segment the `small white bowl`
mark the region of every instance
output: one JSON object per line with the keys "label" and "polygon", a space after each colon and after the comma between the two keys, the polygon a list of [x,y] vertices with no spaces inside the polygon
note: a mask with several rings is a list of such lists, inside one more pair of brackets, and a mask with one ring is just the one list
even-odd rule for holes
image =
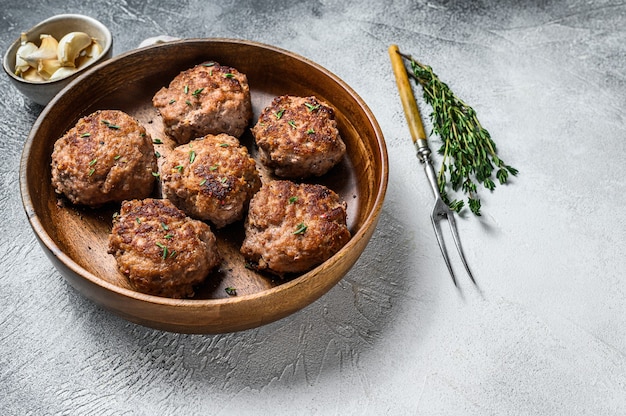
{"label": "small white bowl", "polygon": [[48,18],[25,32],[28,41],[39,44],[41,34],[48,34],[58,39],[70,32],[78,31],[87,33],[98,41],[102,47],[102,54],[94,61],[67,77],[53,81],[35,82],[26,80],[14,74],[15,68],[16,54],[21,42],[19,35],[6,52],[3,59],[3,68],[16,88],[24,95],[40,105],[46,105],[57,93],[88,68],[111,57],[113,40],[109,29],[99,21],[87,16],[75,14],[62,14]]}

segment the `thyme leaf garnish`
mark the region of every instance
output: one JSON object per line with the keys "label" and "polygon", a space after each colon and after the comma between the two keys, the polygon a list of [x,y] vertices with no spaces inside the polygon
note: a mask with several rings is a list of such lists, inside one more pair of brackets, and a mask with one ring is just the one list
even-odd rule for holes
{"label": "thyme leaf garnish", "polygon": [[295,235],[301,235],[305,233],[308,227],[303,223],[299,223],[295,231],[292,233]]}
{"label": "thyme leaf garnish", "polygon": [[466,195],[469,208],[475,215],[480,216],[481,202],[478,193],[478,184],[491,191],[495,189],[496,185],[492,178],[493,172],[501,185],[507,183],[509,175],[518,175],[518,170],[504,162],[497,154],[496,145],[489,133],[481,124],[474,109],[453,93],[447,84],[441,81],[430,66],[422,64],[408,55],[400,54],[409,61],[411,68],[409,74],[422,88],[425,102],[433,108],[430,117],[432,124],[432,134],[438,135],[443,142],[437,152],[443,156],[441,167],[437,175],[438,186],[442,198],[452,210],[459,212],[464,206],[464,200],[451,200],[447,192],[450,187],[455,192],[460,190]]}
{"label": "thyme leaf garnish", "polygon": [[319,104],[315,105],[312,104],[307,102],[305,105],[306,106],[308,111],[311,112],[316,110],[319,109],[320,105]]}
{"label": "thyme leaf garnish", "polygon": [[168,255],[168,250],[167,246],[162,243],[158,242],[154,243],[162,250],[162,259],[166,259]]}
{"label": "thyme leaf garnish", "polygon": [[120,126],[118,125],[113,124],[110,122],[106,120],[102,120],[102,123],[106,125],[108,128],[113,129],[120,129]]}

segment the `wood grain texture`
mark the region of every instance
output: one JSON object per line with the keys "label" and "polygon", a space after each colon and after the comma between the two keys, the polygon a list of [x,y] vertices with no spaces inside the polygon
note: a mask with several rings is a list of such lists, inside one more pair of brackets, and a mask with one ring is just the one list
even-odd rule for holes
{"label": "wood grain texture", "polygon": [[[195,333],[215,333],[236,331],[255,327],[284,317],[309,304],[334,286],[354,264],[366,246],[376,226],[386,189],[388,171],[386,150],[382,134],[374,117],[362,100],[340,79],[316,64],[289,52],[258,43],[221,39],[192,39],[145,48],[119,56],[91,70],[53,100],[36,122],[25,146],[20,174],[24,204],[32,227],[50,259],[73,286],[90,299],[133,322],[164,330]],[[98,109],[119,109],[137,118],[154,137],[164,141],[155,148],[166,158],[173,143],[165,136],[161,120],[151,103],[152,95],[181,71],[209,59],[236,68],[247,75],[251,89],[254,117],[277,95],[288,94],[304,96],[314,95],[334,105],[340,132],[347,146],[347,156],[331,172],[317,180],[334,190],[348,202],[348,225],[353,236],[347,245],[328,261],[307,273],[288,279],[280,280],[246,269],[239,248],[243,239],[242,221],[217,231],[218,246],[224,261],[218,272],[210,276],[207,283],[192,300],[175,300],[137,293],[117,270],[114,258],[107,254],[107,241],[111,226],[111,219],[118,206],[114,205],[99,209],[76,207],[67,202],[61,204],[50,183],[50,156],[54,142],[80,118]],[[247,131],[241,139],[256,159],[257,155],[251,134]],[[226,287],[236,287],[238,295],[230,298],[225,291]],[[271,173],[262,169],[263,181],[272,180]]]}

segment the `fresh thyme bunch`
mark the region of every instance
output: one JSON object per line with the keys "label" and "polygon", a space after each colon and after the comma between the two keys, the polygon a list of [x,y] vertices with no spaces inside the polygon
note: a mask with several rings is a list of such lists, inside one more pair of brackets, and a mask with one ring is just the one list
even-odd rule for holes
{"label": "fresh thyme bunch", "polygon": [[459,212],[464,206],[464,200],[450,200],[446,191],[448,183],[454,191],[462,190],[468,197],[467,201],[470,209],[475,215],[480,216],[481,203],[478,196],[477,183],[492,191],[497,187],[492,178],[493,171],[497,169],[495,175],[500,184],[506,184],[509,174],[517,176],[518,170],[506,164],[497,155],[496,146],[489,133],[480,123],[474,110],[452,92],[446,83],[442,82],[429,66],[421,64],[407,55],[402,55],[410,61],[412,72],[408,73],[422,86],[424,100],[432,107],[433,111],[430,116],[434,132],[444,141],[438,151],[443,157],[442,164],[437,177],[441,197],[453,211]]}

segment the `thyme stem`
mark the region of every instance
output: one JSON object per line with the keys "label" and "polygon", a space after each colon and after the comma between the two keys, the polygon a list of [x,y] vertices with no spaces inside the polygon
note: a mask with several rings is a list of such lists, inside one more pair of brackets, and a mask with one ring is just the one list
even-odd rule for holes
{"label": "thyme stem", "polygon": [[480,216],[481,203],[478,194],[477,184],[481,184],[492,192],[496,186],[492,178],[494,172],[500,184],[506,184],[509,174],[516,176],[519,171],[498,157],[495,143],[488,132],[480,123],[474,109],[454,94],[446,83],[442,82],[430,67],[415,60],[409,55],[400,54],[410,62],[411,70],[409,74],[422,88],[425,102],[433,108],[430,117],[432,124],[432,134],[437,134],[443,142],[438,151],[443,157],[437,177],[441,197],[454,211],[459,212],[465,206],[464,201],[450,200],[448,193],[450,189],[455,192],[460,190],[466,195],[469,208],[475,215]]}

